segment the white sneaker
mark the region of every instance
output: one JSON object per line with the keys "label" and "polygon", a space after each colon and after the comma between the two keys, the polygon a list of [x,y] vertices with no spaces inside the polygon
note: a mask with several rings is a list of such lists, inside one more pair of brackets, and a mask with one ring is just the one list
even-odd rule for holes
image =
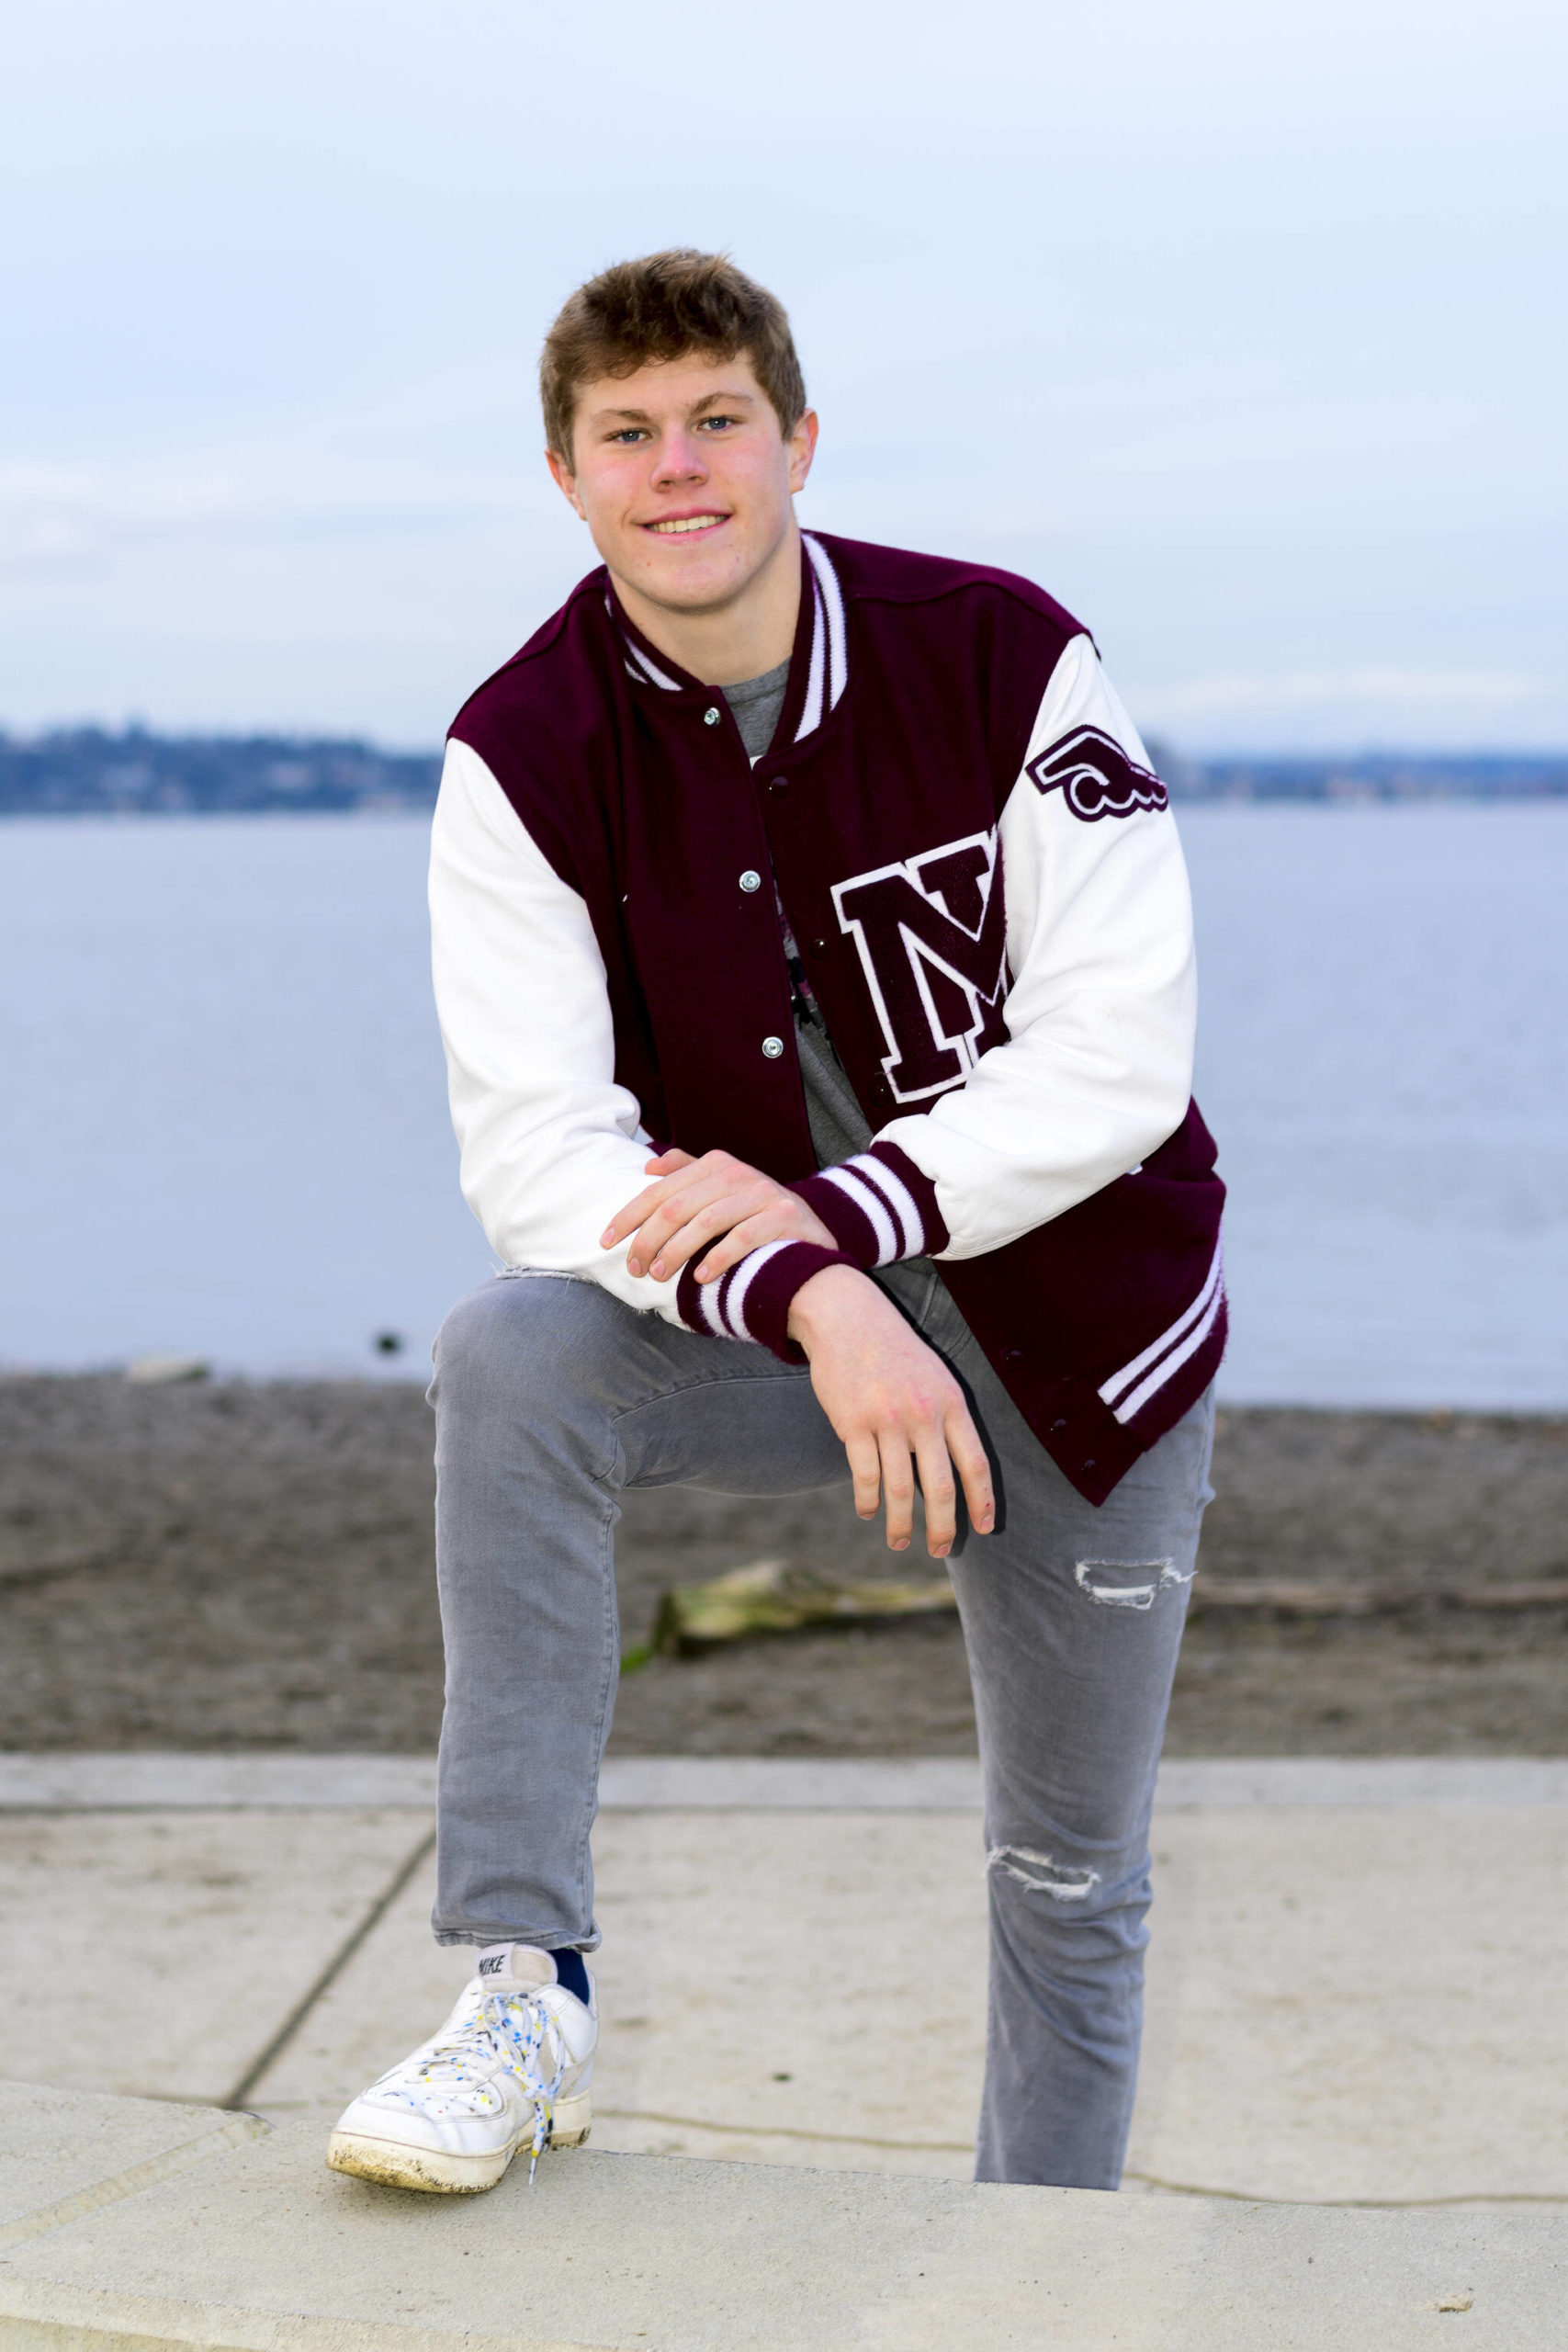
{"label": "white sneaker", "polygon": [[580,2145],[590,2134],[592,2056],[598,2033],[592,1976],[588,2006],[559,1985],[553,1956],[534,1947],[492,1946],[479,1955],[479,1968],[441,2031],[350,2104],[332,2134],[326,2159],[331,2168],[390,2186],[440,2193],[470,2193],[492,2188],[524,2143],[531,2149],[530,2180],[544,2148]]}

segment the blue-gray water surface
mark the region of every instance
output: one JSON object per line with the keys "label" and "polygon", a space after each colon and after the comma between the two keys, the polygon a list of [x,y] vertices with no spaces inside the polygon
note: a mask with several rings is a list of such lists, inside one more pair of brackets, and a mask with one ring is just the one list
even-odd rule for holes
{"label": "blue-gray water surface", "polygon": [[[421,1367],[444,1309],[490,1269],[489,1250],[459,1196],[426,963],[423,820],[307,819],[8,821],[0,827],[0,1071],[8,1139],[0,1161],[0,1363],[53,1368],[105,1364],[155,1351],[203,1355],[228,1371],[406,1375]],[[1181,819],[1198,907],[1202,988],[1199,1090],[1232,1190],[1226,1239],[1235,1335],[1221,1386],[1233,1401],[1564,1408],[1568,1395],[1568,806],[1191,808]],[[399,1356],[372,1352],[381,1331],[402,1337]]]}

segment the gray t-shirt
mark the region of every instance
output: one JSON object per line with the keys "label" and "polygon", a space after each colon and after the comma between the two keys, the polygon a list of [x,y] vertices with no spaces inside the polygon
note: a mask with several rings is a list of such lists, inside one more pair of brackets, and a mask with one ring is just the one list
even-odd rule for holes
{"label": "gray t-shirt", "polygon": [[[864,1150],[872,1136],[806,978],[798,948],[781,903],[779,909],[792,978],[798,1048],[812,1136],[818,1166],[829,1165]],[[769,749],[782,711],[790,665],[787,661],[758,677],[723,688],[747,752],[754,764]]]}
{"label": "gray t-shirt", "polygon": [[786,690],[790,663],[788,660],[757,677],[721,689],[734,717],[744,745],[753,763],[767,752],[776,729]]}
{"label": "gray t-shirt", "polygon": [[[792,981],[797,1048],[813,1147],[818,1167],[832,1165],[865,1150],[873,1134],[831,1040],[805,973],[797,944],[778,895],[775,878],[774,888]],[[761,676],[722,688],[752,764],[769,750],[782,711],[790,665],[787,661]],[[923,1256],[886,1271],[880,1278],[911,1311],[918,1311],[931,1261]]]}

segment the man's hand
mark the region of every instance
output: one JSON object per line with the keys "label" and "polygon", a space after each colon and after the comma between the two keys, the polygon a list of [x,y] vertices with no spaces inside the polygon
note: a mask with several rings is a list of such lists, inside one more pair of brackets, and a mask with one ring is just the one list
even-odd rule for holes
{"label": "man's hand", "polygon": [[608,1249],[632,1235],[626,1263],[629,1273],[670,1281],[696,1252],[706,1250],[694,1277],[705,1283],[717,1279],[753,1248],[784,1238],[836,1250],[834,1236],[797,1194],[726,1152],[714,1150],[698,1159],[676,1148],[649,1161],[645,1171],[660,1179],[620,1211],[602,1237],[601,1247]]}
{"label": "man's hand", "polygon": [[963,1487],[973,1528],[985,1534],[994,1526],[995,1506],[988,1463],[957,1380],[868,1277],[845,1265],[825,1267],[803,1284],[791,1306],[788,1331],[807,1354],[815,1393],[846,1449],[854,1482],[856,1510],[863,1520],[876,1515],[879,1491],[886,1504],[887,1541],[894,1552],[908,1548],[911,1535],[915,1464],[926,1507],[928,1552],[935,1558],[946,1557],[955,1536],[955,1467]]}

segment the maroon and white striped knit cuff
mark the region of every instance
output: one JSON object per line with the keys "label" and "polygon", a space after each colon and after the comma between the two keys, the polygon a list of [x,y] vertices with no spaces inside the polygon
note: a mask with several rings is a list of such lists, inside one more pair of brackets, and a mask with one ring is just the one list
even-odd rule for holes
{"label": "maroon and white striped knit cuff", "polygon": [[686,1327],[704,1335],[760,1343],[787,1363],[804,1363],[804,1351],[787,1336],[788,1315],[795,1295],[807,1281],[828,1265],[856,1263],[847,1253],[806,1242],[780,1239],[752,1250],[715,1283],[698,1283],[691,1261],[682,1270],[677,1285],[677,1306]]}
{"label": "maroon and white striped knit cuff", "polygon": [[934,1184],[897,1146],[878,1141],[866,1151],[792,1185],[832,1233],[839,1246],[863,1271],[943,1250],[951,1238],[937,1204]]}

